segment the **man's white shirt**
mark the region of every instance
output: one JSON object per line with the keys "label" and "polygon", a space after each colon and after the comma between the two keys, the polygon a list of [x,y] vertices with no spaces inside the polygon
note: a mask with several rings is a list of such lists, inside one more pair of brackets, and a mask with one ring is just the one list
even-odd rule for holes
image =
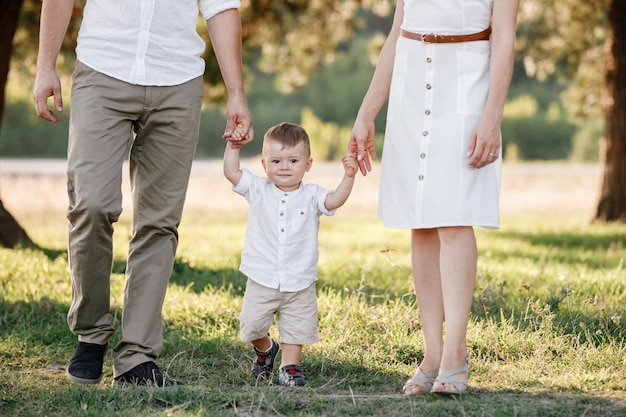
{"label": "man's white shirt", "polygon": [[201,55],[206,47],[196,28],[200,11],[205,21],[223,11],[240,7],[240,0],[200,0],[198,5],[198,0],[88,0],[84,8],[83,22],[79,33],[76,51],[77,59],[92,69],[114,78],[131,84],[147,86],[172,86],[181,84],[202,75],[206,67]]}

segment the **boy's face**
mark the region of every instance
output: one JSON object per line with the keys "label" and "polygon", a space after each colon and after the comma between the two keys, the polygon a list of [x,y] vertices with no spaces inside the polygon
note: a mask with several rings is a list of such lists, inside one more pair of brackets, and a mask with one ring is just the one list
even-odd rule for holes
{"label": "boy's face", "polygon": [[270,139],[265,145],[262,163],[268,178],[274,184],[283,191],[292,191],[298,188],[301,181],[305,174],[310,168],[313,160],[307,156],[305,144],[301,141],[294,147],[285,147],[279,142]]}

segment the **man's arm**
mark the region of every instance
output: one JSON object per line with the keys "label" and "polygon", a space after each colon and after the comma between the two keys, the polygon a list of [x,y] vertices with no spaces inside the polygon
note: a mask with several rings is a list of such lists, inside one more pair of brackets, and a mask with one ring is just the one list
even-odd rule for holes
{"label": "man's arm", "polygon": [[56,61],[73,11],[74,0],[43,0],[40,23],[39,46],[36,77],[33,95],[36,111],[38,116],[48,121],[55,122],[59,120],[57,115],[48,108],[48,97],[53,97],[56,111],[61,112],[63,108],[61,86],[56,70]]}
{"label": "man's arm", "polygon": [[242,141],[241,145],[253,140],[252,119],[247,104],[244,87],[242,63],[241,21],[238,9],[228,9],[207,20],[207,28],[229,97],[226,109],[227,123],[223,137],[227,140]]}

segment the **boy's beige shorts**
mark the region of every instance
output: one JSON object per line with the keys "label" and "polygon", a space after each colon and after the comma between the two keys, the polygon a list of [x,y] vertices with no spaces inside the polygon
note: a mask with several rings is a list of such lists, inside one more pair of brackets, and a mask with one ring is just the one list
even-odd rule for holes
{"label": "boy's beige shorts", "polygon": [[274,321],[274,316],[277,316],[277,325],[280,335],[280,343],[305,345],[319,342],[318,329],[318,309],[316,293],[316,283],[301,291],[295,292],[281,292],[277,289],[269,288],[259,284],[249,278],[244,297],[242,310],[240,314],[240,337],[243,341],[248,342],[266,337]]}

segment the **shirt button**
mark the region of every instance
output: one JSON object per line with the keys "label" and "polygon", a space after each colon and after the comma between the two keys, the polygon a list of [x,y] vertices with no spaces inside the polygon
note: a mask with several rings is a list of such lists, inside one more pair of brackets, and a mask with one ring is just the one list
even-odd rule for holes
{"label": "shirt button", "polygon": [[423,180],[424,178],[424,176],[423,175],[419,175],[418,178],[419,180]]}
{"label": "shirt button", "polygon": [[283,231],[284,233],[284,229],[280,229],[282,233]]}
{"label": "shirt button", "polygon": [[281,203],[285,203],[285,200],[281,200]]}
{"label": "shirt button", "polygon": [[423,134],[424,137],[428,136],[429,132],[428,131],[424,131]]}
{"label": "shirt button", "polygon": [[426,156],[426,154],[425,153],[421,153],[420,156],[420,158],[424,159]]}
{"label": "shirt button", "polygon": [[282,212],[281,211],[280,216],[284,216],[284,213]]}
{"label": "shirt button", "polygon": [[426,89],[430,90],[432,88],[431,84],[426,84]]}
{"label": "shirt button", "polygon": [[431,57],[427,57],[426,61],[427,63],[431,63],[432,62],[432,58]]}
{"label": "shirt button", "polygon": [[432,114],[431,113],[431,112],[428,108],[426,111],[425,109],[425,114],[428,115]]}

